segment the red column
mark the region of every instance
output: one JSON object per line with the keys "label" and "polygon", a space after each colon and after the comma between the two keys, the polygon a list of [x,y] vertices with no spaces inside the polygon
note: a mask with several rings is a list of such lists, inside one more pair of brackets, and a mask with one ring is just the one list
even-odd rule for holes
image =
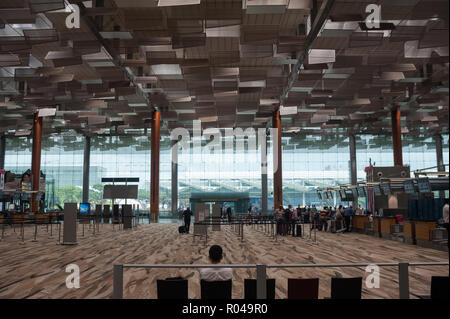
{"label": "red column", "polygon": [[274,209],[277,209],[283,203],[282,198],[282,150],[281,139],[282,135],[281,124],[280,112],[276,110],[273,114],[272,125],[276,132],[276,139],[277,143],[273,142],[273,150],[274,176],[273,180],[274,192]]}
{"label": "red column", "polygon": [[156,222],[159,217],[159,180],[160,146],[160,111],[154,111],[153,113],[151,131],[151,187],[150,194],[151,192],[150,205],[150,214],[154,216]]}
{"label": "red column", "polygon": [[[32,191],[39,191],[40,174],[41,158],[41,151],[42,129],[42,117],[38,117],[38,112],[34,113],[33,128],[33,133],[32,156],[32,166],[31,170],[32,174]],[[32,193],[32,199],[31,212],[38,212],[39,208],[39,203],[36,198],[37,193]]]}
{"label": "red column", "polygon": [[402,147],[401,124],[401,115],[400,110],[398,108],[391,110],[392,128],[393,151],[394,157],[394,165],[397,166],[403,166],[402,153]]}

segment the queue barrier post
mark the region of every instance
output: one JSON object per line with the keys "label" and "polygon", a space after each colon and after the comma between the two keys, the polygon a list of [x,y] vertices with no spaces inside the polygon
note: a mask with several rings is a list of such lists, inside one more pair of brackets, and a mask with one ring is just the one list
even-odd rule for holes
{"label": "queue barrier post", "polygon": [[398,264],[399,286],[399,299],[409,299],[409,263],[400,263]]}
{"label": "queue barrier post", "polygon": [[123,265],[121,264],[115,264],[113,270],[113,299],[123,299]]}
{"label": "queue barrier post", "polygon": [[256,275],[257,295],[257,299],[266,299],[267,297],[267,293],[266,288],[267,290],[266,281],[267,277],[266,272],[266,265],[260,264],[259,263],[256,267]]}

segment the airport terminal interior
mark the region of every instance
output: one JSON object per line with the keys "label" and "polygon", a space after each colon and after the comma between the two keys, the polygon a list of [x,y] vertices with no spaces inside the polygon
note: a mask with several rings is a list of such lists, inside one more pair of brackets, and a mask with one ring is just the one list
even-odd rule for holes
{"label": "airport terminal interior", "polygon": [[128,299],[230,299],[407,299],[448,298],[449,286],[448,216],[449,180],[449,0],[0,0],[0,299],[57,299],[61,298]]}

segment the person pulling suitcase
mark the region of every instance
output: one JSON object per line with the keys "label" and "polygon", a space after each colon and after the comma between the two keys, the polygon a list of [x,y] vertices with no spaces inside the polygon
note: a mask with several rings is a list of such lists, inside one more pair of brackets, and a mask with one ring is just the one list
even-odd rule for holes
{"label": "person pulling suitcase", "polygon": [[183,211],[183,215],[182,213],[184,220],[185,228],[185,232],[188,233],[189,233],[189,230],[191,221],[191,217],[193,214],[189,207],[188,207]]}

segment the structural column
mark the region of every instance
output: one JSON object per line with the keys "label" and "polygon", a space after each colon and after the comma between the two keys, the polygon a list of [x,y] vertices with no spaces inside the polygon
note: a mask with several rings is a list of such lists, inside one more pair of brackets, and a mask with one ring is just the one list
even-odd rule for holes
{"label": "structural column", "polygon": [[267,146],[266,129],[259,129],[259,138],[261,157],[261,207],[262,213],[266,213],[268,210],[268,187],[267,164]]}
{"label": "structural column", "polygon": [[[356,149],[356,142],[355,135],[350,133],[349,137],[349,141],[350,161],[350,184],[352,185],[356,185],[357,183],[357,170]],[[356,197],[353,201],[353,207],[358,207],[358,200]]]}
{"label": "structural column", "polygon": [[173,140],[172,143],[172,148],[171,150],[172,154],[171,181],[171,199],[172,213],[174,213],[178,212],[178,141]]}
{"label": "structural column", "polygon": [[283,194],[282,193],[282,147],[281,143],[282,137],[280,111],[278,110],[273,113],[272,123],[275,134],[273,144],[273,170],[274,178],[273,182],[274,190],[274,209],[278,208],[283,203],[282,198]]}
{"label": "structural column", "polygon": [[5,159],[6,141],[6,137],[4,133],[0,136],[0,169],[4,169],[5,167]]}
{"label": "structural column", "polygon": [[153,216],[155,221],[158,221],[159,215],[159,179],[160,145],[160,111],[154,111],[153,113],[151,125],[151,185],[150,196],[151,194],[150,203],[150,216]]}
{"label": "structural column", "polygon": [[31,212],[38,212],[39,208],[39,203],[36,199],[37,192],[39,191],[40,177],[41,155],[42,130],[42,117],[39,117],[39,112],[34,113],[33,128],[33,132],[32,155],[32,165],[31,169],[32,177],[32,189],[34,193],[32,195],[32,199]]}
{"label": "structural column", "polygon": [[402,153],[402,147],[401,124],[401,114],[399,108],[396,108],[391,111],[392,127],[393,152],[394,156],[394,165],[397,166],[403,166]]}
{"label": "structural column", "polygon": [[83,203],[88,203],[89,201],[89,184],[90,162],[90,150],[91,140],[90,136],[85,136],[84,152],[83,171],[83,180],[82,199]]}
{"label": "structural column", "polygon": [[[445,172],[445,169],[443,157],[442,137],[442,135],[440,134],[436,134],[435,137],[436,151],[437,167],[438,172]],[[439,197],[441,198],[445,198],[445,191],[439,191]]]}

